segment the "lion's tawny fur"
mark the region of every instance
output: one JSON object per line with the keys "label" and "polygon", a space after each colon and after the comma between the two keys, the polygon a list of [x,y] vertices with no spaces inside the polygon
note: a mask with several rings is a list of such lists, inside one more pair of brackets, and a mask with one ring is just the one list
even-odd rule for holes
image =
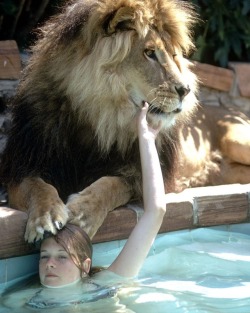
{"label": "lion's tawny fur", "polygon": [[[194,48],[191,37],[193,24],[196,16],[191,6],[186,1],[174,0],[99,0],[75,0],[65,7],[61,13],[50,19],[40,30],[40,38],[32,49],[32,55],[25,70],[13,103],[13,126],[2,161],[1,180],[9,186],[17,186],[27,177],[39,177],[56,188],[64,202],[73,193],[79,192],[102,177],[107,176],[120,177],[122,181],[130,187],[132,198],[137,199],[141,197],[141,175],[136,126],[136,117],[142,101],[148,101],[152,107],[148,119],[153,125],[162,120],[162,129],[157,140],[158,147],[167,190],[172,190],[176,147],[177,143],[175,138],[176,126],[185,122],[196,108],[196,80],[190,69],[190,64],[182,57]],[[13,205],[18,206],[18,199]]]}

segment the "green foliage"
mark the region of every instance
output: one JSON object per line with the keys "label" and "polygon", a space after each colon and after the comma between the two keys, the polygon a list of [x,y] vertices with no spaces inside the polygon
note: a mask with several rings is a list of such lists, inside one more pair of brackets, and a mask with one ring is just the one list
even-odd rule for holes
{"label": "green foliage", "polygon": [[17,41],[19,47],[28,46],[31,44],[35,36],[32,32],[33,30],[47,19],[51,15],[56,12],[57,8],[64,0],[44,0],[40,1],[36,0],[0,0],[0,40],[9,40],[13,39]]}
{"label": "green foliage", "polygon": [[17,5],[13,2],[15,1],[10,0],[6,0],[2,2],[0,2],[0,9],[4,14],[9,15],[15,15],[18,9]]}
{"label": "green foliage", "polygon": [[202,21],[196,31],[195,37],[197,50],[192,57],[192,59],[202,62],[218,65],[226,68],[228,61],[241,61],[250,62],[250,0],[191,0],[196,5]]}

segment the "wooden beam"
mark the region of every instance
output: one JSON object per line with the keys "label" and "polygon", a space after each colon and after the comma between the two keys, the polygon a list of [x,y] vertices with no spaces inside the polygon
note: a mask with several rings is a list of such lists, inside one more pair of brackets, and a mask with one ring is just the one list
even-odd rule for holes
{"label": "wooden beam", "polygon": [[11,40],[6,40],[8,41],[0,41],[0,79],[3,80],[17,80],[20,78],[21,66],[21,61],[19,52],[18,47],[15,41]]}
{"label": "wooden beam", "polygon": [[232,70],[218,67],[208,64],[201,63],[197,62],[192,62],[195,64],[192,68],[193,72],[197,75],[200,83],[205,86],[208,87],[218,90],[227,92],[230,91],[233,85],[234,79],[234,74]]}

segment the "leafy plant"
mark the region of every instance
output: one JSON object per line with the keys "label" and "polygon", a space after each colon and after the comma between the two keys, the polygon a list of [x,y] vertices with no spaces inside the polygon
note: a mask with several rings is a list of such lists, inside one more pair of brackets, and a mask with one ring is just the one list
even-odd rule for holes
{"label": "leafy plant", "polygon": [[218,65],[226,68],[228,61],[250,61],[250,0],[191,0],[195,4],[200,15],[201,22],[196,30],[196,36],[195,34],[197,51],[193,54],[192,59],[207,63]]}
{"label": "leafy plant", "polygon": [[35,28],[47,18],[56,11],[56,7],[60,5],[64,0],[44,0],[40,1],[34,0],[0,0],[0,40],[8,40],[12,39],[16,40],[20,47],[24,46],[28,46],[32,40],[32,30]]}

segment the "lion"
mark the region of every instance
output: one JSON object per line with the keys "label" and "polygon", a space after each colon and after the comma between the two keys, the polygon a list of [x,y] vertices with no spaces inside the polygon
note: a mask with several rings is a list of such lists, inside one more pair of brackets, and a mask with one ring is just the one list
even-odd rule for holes
{"label": "lion", "polygon": [[46,231],[55,233],[69,221],[85,229],[92,238],[110,211],[133,200],[142,199],[141,172],[136,123],[137,116],[143,101],[149,102],[148,122],[153,126],[161,123],[161,129],[156,142],[167,192],[174,191],[174,177],[177,147],[176,134],[178,127],[187,121],[197,107],[196,92],[197,87],[196,78],[191,69],[192,65],[185,57],[194,47],[192,40],[192,29],[196,19],[196,14],[192,6],[185,1],[173,0],[75,0],[67,3],[60,13],[51,18],[40,30],[40,37],[32,48],[32,55],[25,69],[12,105],[13,123],[1,163],[1,181],[7,186],[9,206],[27,212],[28,218],[25,234],[25,240],[31,242],[41,239]]}

